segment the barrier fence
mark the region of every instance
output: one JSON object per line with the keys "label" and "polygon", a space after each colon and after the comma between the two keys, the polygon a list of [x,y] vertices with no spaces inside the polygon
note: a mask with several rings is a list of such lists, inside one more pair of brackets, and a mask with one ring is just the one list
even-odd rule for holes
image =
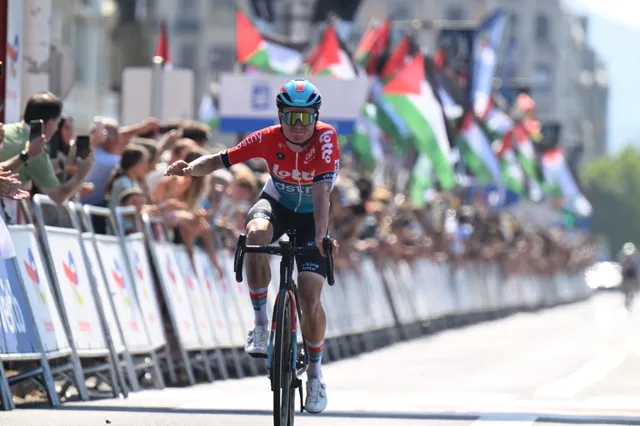
{"label": "barrier fence", "polygon": [[[253,360],[243,352],[247,332],[254,318],[246,283],[236,283],[233,271],[233,253],[222,251],[217,254],[224,273],[220,277],[207,254],[196,246],[192,262],[185,247],[170,243],[166,226],[158,218],[140,217],[133,208],[120,208],[114,213],[107,209],[70,203],[57,207],[46,196],[38,195],[32,200],[36,222],[4,228],[5,238],[13,240],[15,251],[1,246],[0,281],[0,402],[4,410],[14,409],[12,386],[31,380],[46,393],[50,405],[57,406],[75,394],[81,400],[108,395],[119,397],[146,387],[161,389],[170,384],[205,382],[264,373],[264,361]],[[372,257],[365,257],[358,268],[336,273],[336,286],[326,288],[321,297],[327,314],[326,361],[331,361],[465,321],[582,300],[591,296],[582,271],[567,271],[546,277],[511,275],[503,279],[497,263],[469,262],[456,266],[424,259],[376,264]],[[47,224],[46,208],[62,209],[69,216],[74,228],[61,228]],[[273,258],[268,308],[270,314],[279,281],[278,258]],[[111,235],[94,234],[92,222],[97,216],[106,220]],[[21,206],[28,219],[28,205],[23,201]],[[125,236],[124,229],[134,232]]]}

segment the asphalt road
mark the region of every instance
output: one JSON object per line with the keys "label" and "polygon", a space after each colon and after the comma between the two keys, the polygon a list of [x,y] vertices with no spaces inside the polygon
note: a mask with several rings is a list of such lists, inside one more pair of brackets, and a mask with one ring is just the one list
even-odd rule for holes
{"label": "asphalt road", "polygon": [[[321,415],[298,415],[296,425],[320,426],[329,425],[404,426],[422,425],[479,426],[522,426],[560,422],[573,424],[640,423],[640,306],[629,316],[622,308],[622,300],[620,294],[602,294],[586,302],[531,314],[519,314],[504,319],[441,333],[326,366],[324,370],[329,392],[329,408]],[[271,425],[271,394],[266,376],[248,379],[224,381],[187,388],[171,388],[160,391],[144,391],[133,394],[127,399],[69,403],[59,410],[41,409],[22,409],[0,414],[0,426],[55,425],[154,425],[179,426],[202,425]]]}

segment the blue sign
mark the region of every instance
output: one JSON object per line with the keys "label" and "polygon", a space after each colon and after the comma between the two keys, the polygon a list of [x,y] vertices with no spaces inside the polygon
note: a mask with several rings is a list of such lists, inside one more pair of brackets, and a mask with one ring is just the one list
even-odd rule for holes
{"label": "blue sign", "polygon": [[253,86],[251,99],[252,105],[252,110],[262,111],[270,109],[275,103],[275,97],[271,100],[270,93],[270,87],[268,82],[264,82],[258,81]]}
{"label": "blue sign", "polygon": [[27,303],[14,261],[13,259],[0,260],[0,353],[14,354],[21,353],[39,353],[40,351],[36,341],[35,328],[28,313]]}

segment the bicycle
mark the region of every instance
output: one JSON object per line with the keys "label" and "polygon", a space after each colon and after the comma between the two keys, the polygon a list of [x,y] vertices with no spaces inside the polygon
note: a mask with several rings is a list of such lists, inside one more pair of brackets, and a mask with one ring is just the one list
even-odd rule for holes
{"label": "bicycle", "polygon": [[[297,318],[302,319],[296,285],[292,278],[295,256],[302,254],[314,254],[318,252],[317,247],[296,247],[296,234],[295,229],[287,229],[287,235],[290,241],[280,241],[278,246],[246,246],[246,235],[241,234],[238,240],[234,261],[234,270],[237,282],[243,282],[242,274],[244,253],[260,253],[283,256],[280,263],[280,284],[272,315],[272,327],[270,333],[267,360],[267,366],[271,383],[271,389],[274,395],[274,408],[273,412],[274,426],[293,426],[295,411],[295,388],[299,389],[301,404],[301,413],[304,412],[304,405],[302,381],[300,377],[306,372],[309,364],[309,352],[304,335],[302,335],[303,345],[300,355],[297,351]],[[323,241],[323,247],[327,256],[327,279],[330,286],[335,284],[333,271],[332,244],[330,238],[326,237]]]}

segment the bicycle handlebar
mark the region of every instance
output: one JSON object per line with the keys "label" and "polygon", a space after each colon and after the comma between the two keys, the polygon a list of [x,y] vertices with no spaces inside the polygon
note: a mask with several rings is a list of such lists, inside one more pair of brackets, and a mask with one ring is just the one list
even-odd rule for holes
{"label": "bicycle handlebar", "polygon": [[[236,275],[236,281],[240,283],[244,280],[242,274],[244,255],[246,253],[261,253],[275,255],[284,255],[293,256],[303,254],[315,254],[319,253],[318,247],[297,247],[275,246],[264,246],[246,245],[246,236],[242,234],[238,240],[234,263],[234,271]],[[327,280],[330,286],[335,285],[335,280],[333,268],[333,259],[332,255],[333,245],[330,238],[326,237],[323,240],[323,247],[326,254],[327,268]]]}

